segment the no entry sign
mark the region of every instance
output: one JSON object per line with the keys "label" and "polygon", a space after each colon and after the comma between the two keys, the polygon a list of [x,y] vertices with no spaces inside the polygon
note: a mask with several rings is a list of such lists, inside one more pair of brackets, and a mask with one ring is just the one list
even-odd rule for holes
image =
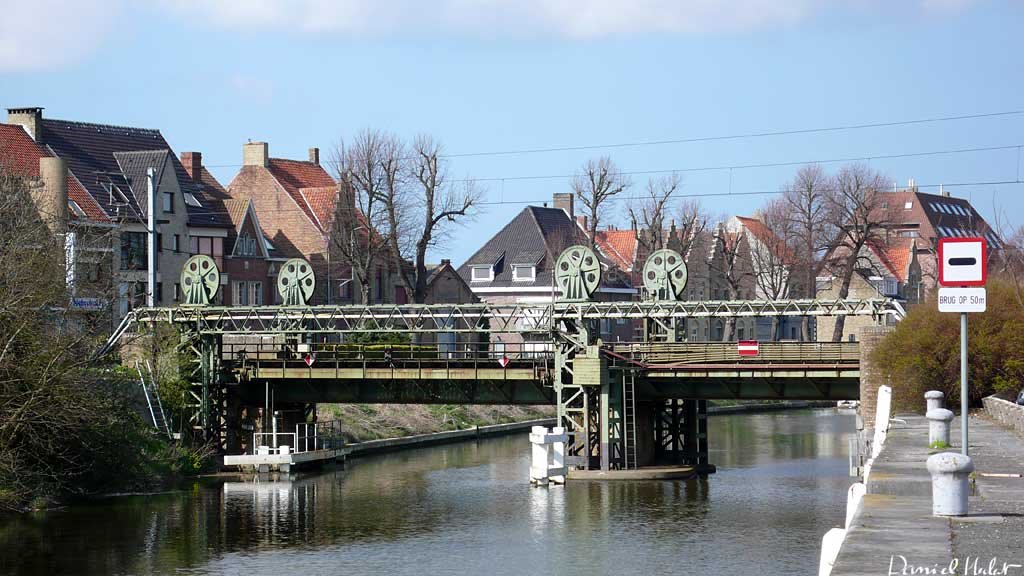
{"label": "no entry sign", "polygon": [[985,286],[987,277],[987,246],[984,238],[941,238],[938,246],[939,262],[939,285],[944,286],[969,287]]}
{"label": "no entry sign", "polygon": [[759,355],[759,342],[750,340],[742,340],[737,342],[737,351],[740,356],[755,356]]}

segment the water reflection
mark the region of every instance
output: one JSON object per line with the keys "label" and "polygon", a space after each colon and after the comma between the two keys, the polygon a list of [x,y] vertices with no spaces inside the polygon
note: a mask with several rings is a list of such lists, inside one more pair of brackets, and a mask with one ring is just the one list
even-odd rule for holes
{"label": "water reflection", "polygon": [[528,486],[529,448],[523,435],[357,459],[344,470],[258,482],[238,481],[196,483],[186,492],[151,496],[112,498],[41,515],[17,517],[0,524],[0,573],[31,574],[274,573],[335,574],[340,572],[403,574],[519,574],[549,572],[561,574],[654,574],[674,572],[681,566],[721,574],[804,573],[813,572],[821,534],[842,520],[847,485],[846,439],[853,429],[853,416],[827,410],[770,414],[717,416],[708,420],[713,461],[720,471],[709,479],[671,482],[582,482],[546,489]]}

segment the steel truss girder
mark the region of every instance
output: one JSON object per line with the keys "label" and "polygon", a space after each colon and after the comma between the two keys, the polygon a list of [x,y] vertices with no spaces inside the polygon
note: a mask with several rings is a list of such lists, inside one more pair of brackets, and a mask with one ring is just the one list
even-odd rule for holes
{"label": "steel truss girder", "polygon": [[485,304],[332,306],[290,307],[271,306],[257,307],[190,307],[139,309],[132,311],[115,334],[119,336],[132,323],[166,322],[179,325],[182,329],[205,334],[305,334],[362,332],[500,333],[549,334],[556,332],[576,332],[589,321],[623,319],[660,321],[684,318],[716,318],[794,316],[903,316],[903,308],[892,299],[847,299],[832,300],[661,302],[560,302],[545,305],[527,304]]}

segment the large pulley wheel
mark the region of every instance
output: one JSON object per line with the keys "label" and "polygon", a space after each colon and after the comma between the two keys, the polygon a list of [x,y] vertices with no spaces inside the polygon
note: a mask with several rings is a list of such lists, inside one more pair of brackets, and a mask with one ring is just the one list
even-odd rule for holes
{"label": "large pulley wheel", "polygon": [[299,258],[293,258],[283,264],[278,275],[278,291],[285,306],[303,306],[308,304],[311,299],[315,289],[315,277],[312,267],[306,260]]}
{"label": "large pulley wheel", "polygon": [[561,290],[562,300],[579,301],[589,300],[596,291],[600,283],[602,274],[600,262],[594,251],[588,247],[580,245],[574,245],[564,250],[559,256],[555,264],[555,280],[557,285]]}
{"label": "large pulley wheel", "polygon": [[210,256],[201,254],[190,257],[185,263],[180,276],[180,285],[184,292],[186,305],[207,305],[212,301],[220,286],[220,274],[215,262]]}
{"label": "large pulley wheel", "polygon": [[687,269],[682,257],[678,252],[670,249],[661,249],[651,254],[646,261],[643,270],[643,281],[648,297],[657,300],[665,300],[676,301],[681,299],[687,282]]}

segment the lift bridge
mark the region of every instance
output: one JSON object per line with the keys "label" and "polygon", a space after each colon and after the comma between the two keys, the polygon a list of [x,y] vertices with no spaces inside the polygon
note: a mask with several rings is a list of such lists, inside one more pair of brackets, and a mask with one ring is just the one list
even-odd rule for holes
{"label": "lift bridge", "polygon": [[[101,352],[105,354],[124,340],[158,323],[174,325],[180,334],[181,352],[192,361],[193,431],[231,454],[244,448],[243,422],[253,414],[284,406],[299,407],[297,420],[314,419],[316,403],[501,404],[555,405],[560,425],[569,430],[568,462],[581,469],[629,469],[657,463],[685,464],[707,471],[707,404],[710,399],[846,400],[859,398],[860,352],[858,343],[762,342],[757,357],[739,356],[736,343],[684,343],[686,319],[732,319],[756,317],[903,316],[900,304],[888,299],[750,301],[681,301],[687,273],[681,255],[670,250],[658,250],[646,260],[642,300],[604,303],[592,300],[603,276],[599,258],[588,246],[571,246],[554,263],[558,297],[546,304],[309,305],[316,280],[309,262],[292,258],[281,267],[277,287],[284,303],[277,306],[210,306],[221,283],[214,260],[201,254],[187,260],[181,280],[187,303],[175,308],[135,309],[125,318]],[[636,326],[637,341],[608,343],[599,338],[601,322]],[[349,344],[355,334],[401,334],[410,345]]]}

